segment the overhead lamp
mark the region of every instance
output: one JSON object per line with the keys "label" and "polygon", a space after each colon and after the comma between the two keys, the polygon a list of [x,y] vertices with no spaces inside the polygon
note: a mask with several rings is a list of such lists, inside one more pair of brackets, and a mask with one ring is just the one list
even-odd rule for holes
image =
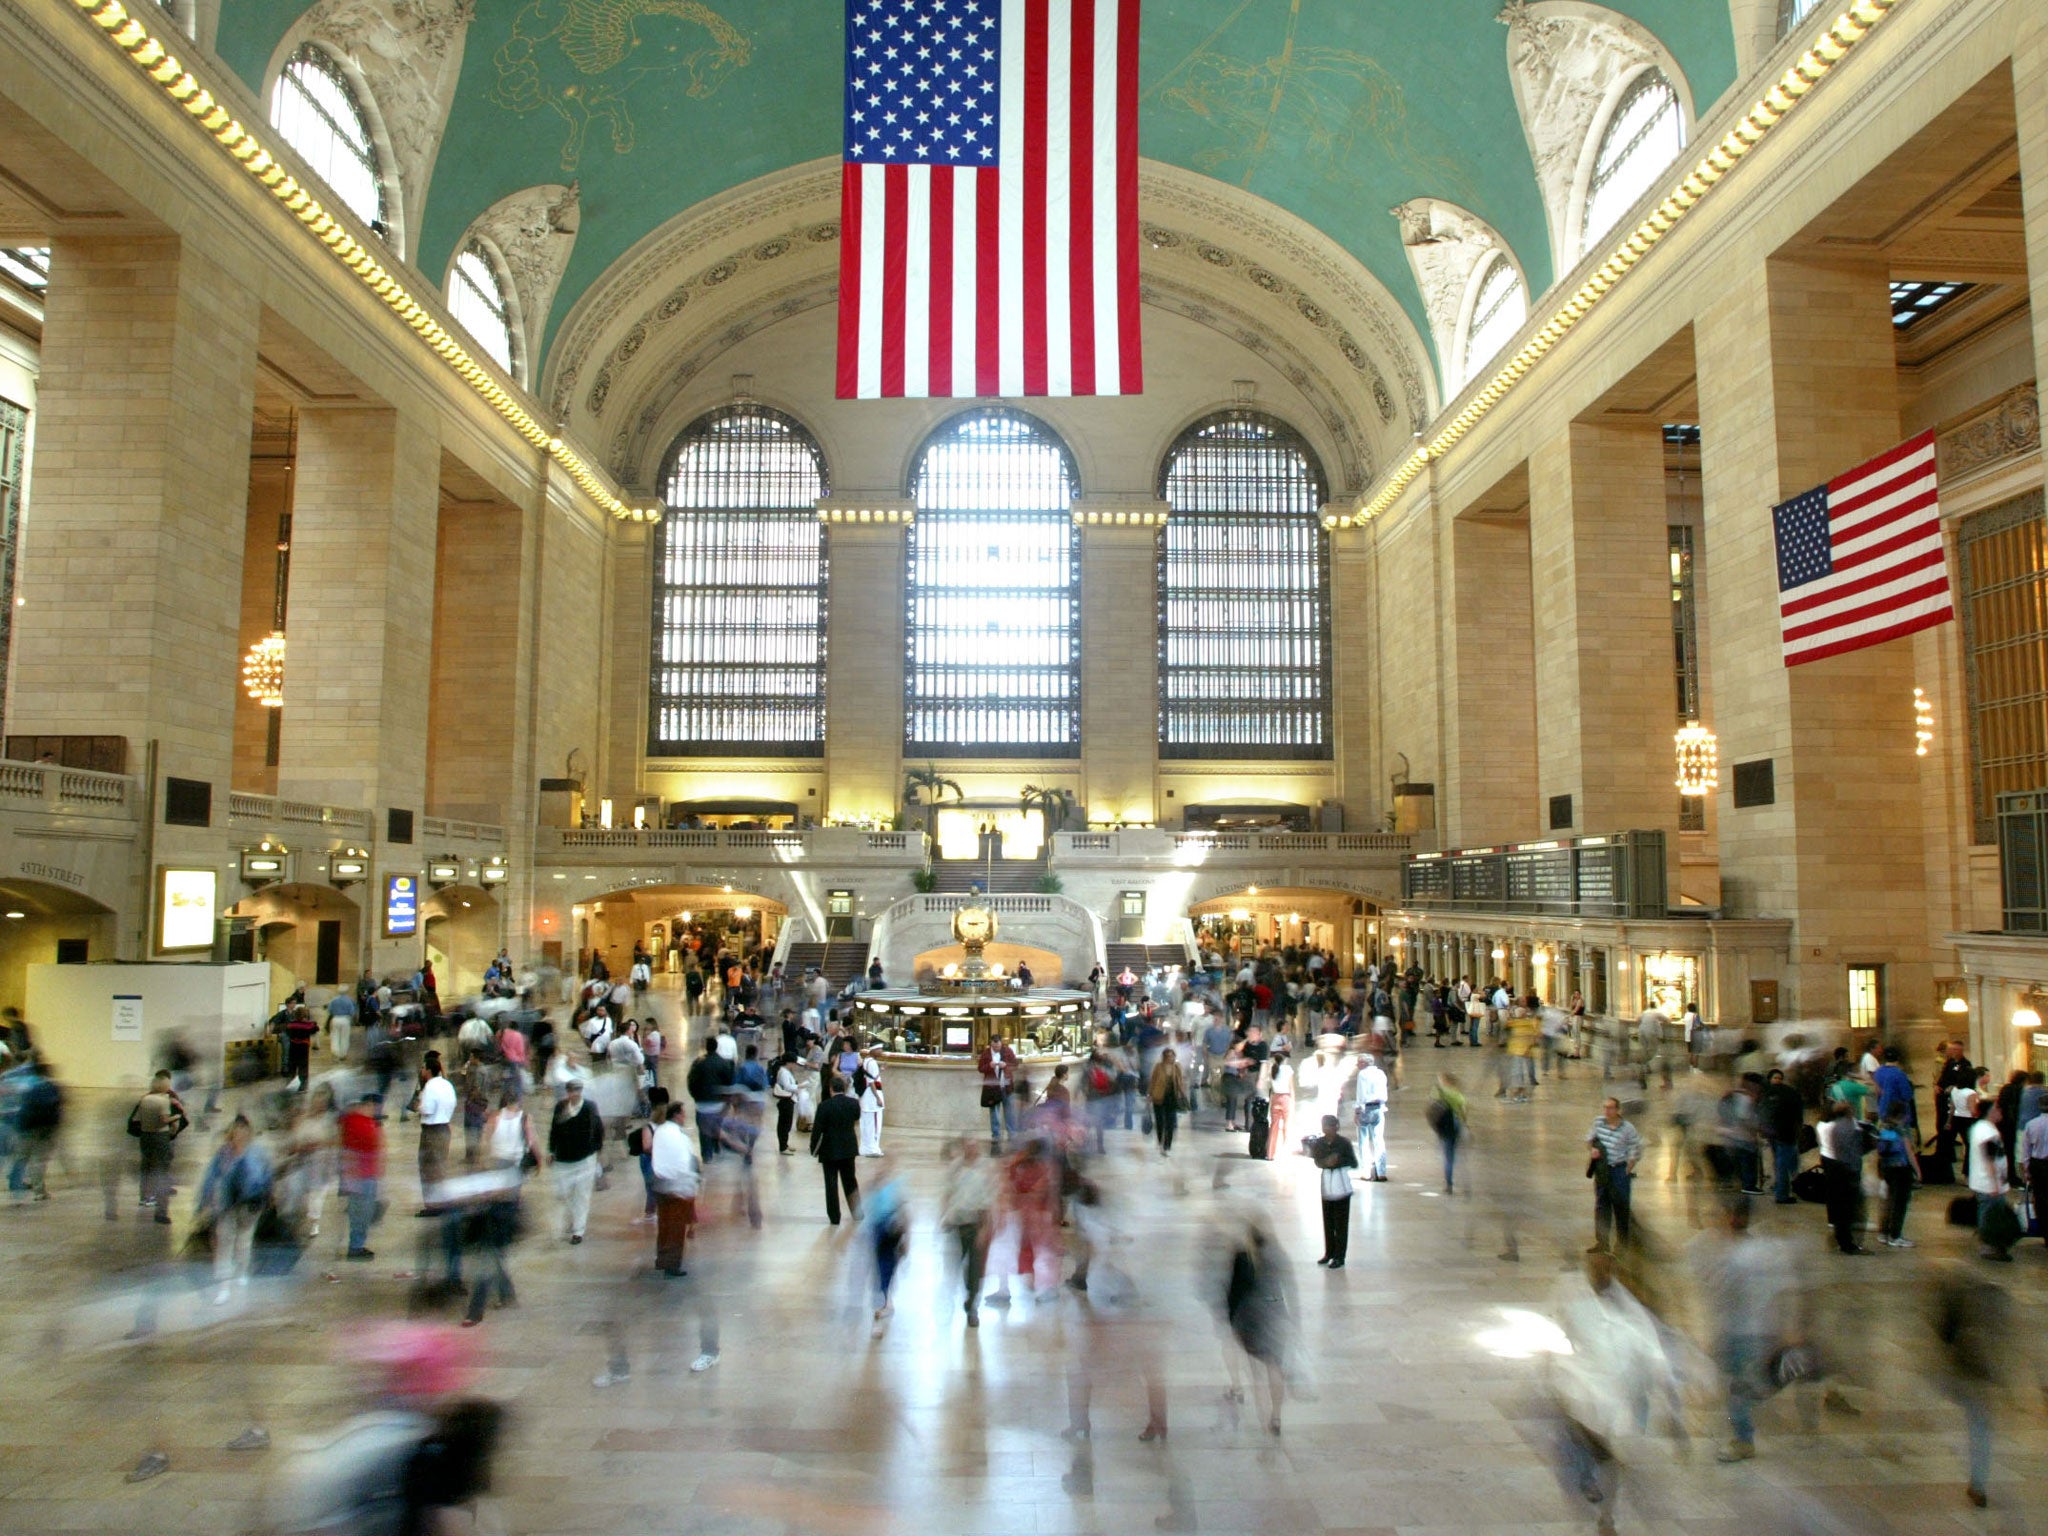
{"label": "overhead lamp", "polygon": [[751,906],[741,905],[733,907],[733,916],[740,921],[750,920],[754,914],[754,910]]}
{"label": "overhead lamp", "polygon": [[1505,948],[1499,945],[1495,945],[1490,952],[1491,958],[1497,961],[1503,960],[1508,956]]}
{"label": "overhead lamp", "polygon": [[241,854],[240,865],[241,877],[245,883],[258,886],[281,881],[286,877],[286,851],[281,847],[274,848],[267,841],[256,849],[246,850]]}
{"label": "overhead lamp", "polygon": [[2011,1022],[2014,1028],[2027,1031],[2038,1030],[2041,1026],[2040,1013],[2033,1006],[2022,1006],[2013,1013]]}
{"label": "overhead lamp", "polygon": [[479,870],[479,879],[486,884],[502,883],[509,878],[509,867],[502,856],[493,855]]}
{"label": "overhead lamp", "polygon": [[1914,687],[1913,692],[1915,755],[1923,757],[1928,754],[1933,737],[1934,714],[1932,704],[1921,687]]}
{"label": "overhead lamp", "polygon": [[1945,1014],[1953,1016],[1967,1014],[1969,1007],[1967,999],[1960,995],[1950,995],[1944,999],[1941,1005],[1941,1011]]}
{"label": "overhead lamp", "polygon": [[460,861],[446,856],[429,863],[427,876],[430,883],[438,887],[458,882],[461,877],[461,866]]}
{"label": "overhead lamp", "polygon": [[1676,785],[1683,797],[1703,797],[1718,788],[1718,745],[1716,736],[1696,720],[1683,725],[1675,734],[1677,769]]}
{"label": "overhead lamp", "polygon": [[260,705],[267,708],[280,708],[284,702],[282,694],[286,645],[286,638],[282,630],[275,630],[251,646],[243,661],[242,674],[246,693]]}
{"label": "overhead lamp", "polygon": [[366,851],[353,847],[346,847],[330,857],[329,871],[330,883],[344,888],[367,878],[369,865]]}
{"label": "overhead lamp", "polygon": [[3,914],[6,920],[20,920],[24,919],[26,915],[25,911],[16,909],[7,911]]}

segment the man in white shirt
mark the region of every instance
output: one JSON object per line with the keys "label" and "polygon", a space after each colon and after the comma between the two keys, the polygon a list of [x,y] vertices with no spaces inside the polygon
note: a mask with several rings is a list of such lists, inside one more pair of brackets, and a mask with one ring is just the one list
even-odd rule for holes
{"label": "man in white shirt", "polygon": [[1966,1161],[1968,1184],[1977,1200],[1979,1237],[1985,1245],[1982,1257],[2008,1263],[2011,1259],[2010,1249],[1987,1232],[1987,1216],[1995,1207],[2003,1205],[2007,1189],[2005,1152],[1999,1126],[2000,1110],[1994,1097],[1981,1100],[1970,1128]]}
{"label": "man in white shirt", "polygon": [[666,1120],[656,1129],[651,1146],[651,1171],[656,1199],[656,1269],[674,1278],[686,1273],[682,1266],[688,1230],[695,1222],[695,1198],[701,1183],[701,1162],[683,1127],[684,1101],[680,1096],[666,1108]]}
{"label": "man in white shirt", "polygon": [[422,1064],[422,1083],[418,1098],[418,1116],[420,1127],[418,1166],[423,1191],[442,1182],[445,1177],[450,1149],[451,1125],[458,1104],[453,1085],[443,1076],[440,1052],[427,1051]]}
{"label": "man in white shirt", "polygon": [[1361,1177],[1368,1182],[1386,1182],[1386,1147],[1384,1123],[1389,1089],[1387,1076],[1374,1055],[1367,1054],[1356,1078],[1356,1111],[1360,1164],[1364,1171]]}

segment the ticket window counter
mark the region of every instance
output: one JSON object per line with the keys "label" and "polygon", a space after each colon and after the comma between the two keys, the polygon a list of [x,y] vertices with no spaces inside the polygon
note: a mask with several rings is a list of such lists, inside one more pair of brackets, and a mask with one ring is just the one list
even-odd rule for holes
{"label": "ticket window counter", "polygon": [[1641,1009],[1656,1008],[1674,1021],[1682,1017],[1688,1005],[1700,1003],[1701,959],[1696,955],[1669,951],[1645,953],[1639,959]]}

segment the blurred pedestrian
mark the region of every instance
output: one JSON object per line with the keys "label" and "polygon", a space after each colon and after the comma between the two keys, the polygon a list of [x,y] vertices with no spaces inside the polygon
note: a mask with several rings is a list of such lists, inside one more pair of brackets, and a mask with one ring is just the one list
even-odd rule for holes
{"label": "blurred pedestrian", "polygon": [[205,1172],[197,1200],[195,1226],[212,1232],[215,1305],[226,1305],[236,1288],[248,1287],[257,1221],[272,1195],[273,1165],[268,1151],[256,1140],[251,1122],[239,1113],[228,1127]]}
{"label": "blurred pedestrian", "polygon": [[1352,1201],[1352,1170],[1358,1166],[1358,1156],[1351,1143],[1340,1134],[1340,1121],[1334,1113],[1322,1117],[1321,1134],[1310,1143],[1309,1152],[1319,1174],[1325,1252],[1317,1263],[1333,1270],[1345,1267]]}
{"label": "blurred pedestrian", "polygon": [[1632,1233],[1632,1182],[1644,1149],[1642,1137],[1633,1124],[1624,1119],[1619,1100],[1611,1096],[1603,1101],[1603,1112],[1587,1135],[1586,1144],[1593,1150],[1586,1175],[1594,1182],[1596,1247],[1611,1251],[1615,1244],[1627,1245]]}
{"label": "blurred pedestrian", "polygon": [[585,1235],[592,1191],[598,1177],[605,1134],[602,1116],[586,1096],[583,1082],[572,1079],[554,1110],[549,1129],[549,1148],[557,1198],[562,1206],[566,1240],[572,1245],[581,1245]]}
{"label": "blurred pedestrian", "polygon": [[945,1183],[939,1210],[939,1224],[958,1246],[960,1267],[965,1293],[964,1308],[968,1327],[978,1327],[979,1300],[986,1265],[996,1193],[995,1177],[991,1162],[982,1157],[975,1137],[962,1136],[947,1149]]}
{"label": "blurred pedestrian", "polygon": [[382,1171],[382,1101],[373,1094],[365,1094],[343,1112],[336,1128],[339,1147],[339,1187],[346,1206],[348,1231],[345,1259],[364,1261],[375,1257],[366,1244],[368,1233],[380,1213],[379,1189]]}
{"label": "blurred pedestrian", "polygon": [[859,1154],[859,1123],[862,1111],[852,1094],[848,1078],[836,1073],[830,1077],[830,1093],[814,1114],[810,1142],[811,1154],[822,1163],[828,1221],[833,1227],[840,1224],[840,1193],[844,1191],[850,1213],[857,1220],[860,1214],[859,1188],[855,1165]]}
{"label": "blurred pedestrian", "polygon": [[171,1179],[173,1141],[191,1124],[182,1101],[172,1087],[172,1075],[168,1070],[155,1073],[150,1090],[140,1098],[129,1116],[127,1130],[139,1140],[141,1206],[155,1208],[155,1221],[169,1224],[169,1201],[173,1191]]}
{"label": "blurred pedestrian", "polygon": [[1458,1152],[1464,1135],[1467,1116],[1467,1102],[1455,1076],[1449,1073],[1440,1073],[1430,1099],[1425,1106],[1425,1117],[1440,1146],[1444,1173],[1444,1191],[1447,1195],[1455,1193],[1455,1171]]}
{"label": "blurred pedestrian", "polygon": [[1936,1365],[1943,1388],[1963,1412],[1967,1438],[1968,1480],[1965,1496],[1973,1506],[1986,1508],[1992,1460],[1993,1398],[2005,1375],[2004,1361],[2013,1344],[2012,1307],[2007,1292],[1985,1276],[1957,1264],[1944,1267],[1933,1296],[1932,1323],[1939,1346]]}
{"label": "blurred pedestrian", "polygon": [[1355,1114],[1359,1160],[1368,1182],[1385,1182],[1387,1177],[1385,1122],[1389,1090],[1388,1080],[1375,1055],[1367,1053],[1354,1079],[1356,1092]]}
{"label": "blurred pedestrian", "polygon": [[1152,1070],[1147,1092],[1152,1111],[1153,1124],[1161,1155],[1171,1155],[1179,1115],[1187,1100],[1187,1081],[1173,1047],[1166,1047]]}
{"label": "blurred pedestrian", "polygon": [[683,1127],[684,1104],[678,1099],[665,1106],[666,1117],[653,1136],[651,1159],[656,1205],[655,1269],[676,1278],[687,1273],[683,1267],[688,1234],[696,1219],[695,1202],[701,1184],[702,1164]]}

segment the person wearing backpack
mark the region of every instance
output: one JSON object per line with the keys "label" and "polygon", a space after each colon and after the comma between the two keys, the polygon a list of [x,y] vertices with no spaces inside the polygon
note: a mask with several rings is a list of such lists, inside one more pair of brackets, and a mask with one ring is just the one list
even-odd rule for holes
{"label": "person wearing backpack", "polygon": [[139,1100],[128,1118],[127,1132],[139,1140],[141,1206],[155,1208],[155,1221],[160,1224],[170,1224],[169,1203],[173,1191],[171,1181],[172,1149],[175,1138],[191,1123],[184,1106],[172,1085],[172,1073],[166,1070],[155,1073],[150,1091]]}
{"label": "person wearing backpack", "polygon": [[268,1151],[255,1140],[253,1127],[245,1115],[235,1116],[206,1170],[197,1202],[197,1226],[211,1227],[213,1238],[213,1268],[217,1288],[213,1303],[225,1306],[236,1287],[247,1287],[253,1255],[253,1243],[258,1217],[270,1199],[274,1172]]}
{"label": "person wearing backpack", "polygon": [[8,1187],[19,1198],[28,1197],[36,1201],[49,1200],[44,1177],[62,1119],[63,1091],[38,1055],[32,1049],[25,1064],[16,1070],[20,1080],[16,1089],[13,1122],[16,1154],[8,1175]]}
{"label": "person wearing backpack", "polygon": [[1895,1109],[1886,1115],[1877,1132],[1880,1175],[1888,1192],[1880,1241],[1889,1247],[1910,1248],[1916,1245],[1903,1235],[1903,1226],[1914,1186],[1919,1177],[1919,1167],[1911,1133],[1903,1114]]}

